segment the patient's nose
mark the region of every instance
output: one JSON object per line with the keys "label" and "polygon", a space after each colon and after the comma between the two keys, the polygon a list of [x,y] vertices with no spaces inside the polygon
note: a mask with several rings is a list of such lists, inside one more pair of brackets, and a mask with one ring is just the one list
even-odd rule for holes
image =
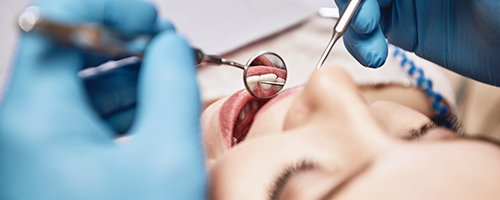
{"label": "patient's nose", "polygon": [[355,151],[355,148],[378,149],[384,149],[388,142],[393,142],[385,133],[373,116],[367,104],[362,97],[359,88],[347,72],[340,68],[334,68],[328,69],[324,68],[315,72],[295,101],[292,105],[287,115],[285,122],[285,130],[304,127],[311,127],[310,134],[320,134],[329,138],[343,141],[347,148]]}
{"label": "patient's nose", "polygon": [[328,69],[324,68],[315,72],[308,81],[303,90],[298,96],[288,112],[285,128],[288,129],[304,125],[316,115],[320,115],[320,119],[343,122],[344,124],[361,121],[369,126],[370,122],[359,117],[361,115],[368,115],[369,112],[356,84],[353,81],[350,75],[344,70],[340,68],[334,68]]}

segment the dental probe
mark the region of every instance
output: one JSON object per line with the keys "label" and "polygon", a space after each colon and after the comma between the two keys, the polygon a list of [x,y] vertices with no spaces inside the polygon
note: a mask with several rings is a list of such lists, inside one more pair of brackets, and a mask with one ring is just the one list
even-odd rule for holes
{"label": "dental probe", "polygon": [[[64,44],[74,46],[81,49],[114,57],[127,57],[117,61],[112,61],[96,67],[92,67],[82,70],[79,74],[82,78],[86,78],[114,70],[121,67],[140,62],[142,62],[143,52],[132,52],[127,50],[125,41],[132,39],[135,42],[140,42],[145,44],[149,43],[150,38],[145,36],[136,38],[127,38],[115,33],[104,27],[92,24],[74,25],[63,24],[43,19],[40,15],[38,7],[34,6],[30,6],[19,16],[17,24],[22,31],[26,33],[37,33],[48,36]],[[240,69],[245,70],[246,66],[237,62],[226,59],[220,56],[206,54],[201,50],[197,48],[193,48],[196,58],[196,64],[207,63],[232,66]],[[275,85],[283,86],[283,83],[271,81],[261,81],[261,83]]]}
{"label": "dental probe", "polygon": [[[37,6],[31,6],[19,15],[17,25],[24,33],[36,33],[47,36],[63,44],[73,46],[81,49],[103,54],[110,56],[135,56],[142,57],[142,53],[133,53],[126,50],[124,42],[127,38],[122,37],[114,33],[109,30],[94,24],[86,24],[77,26],[55,22],[43,19]],[[147,41],[147,37],[142,37],[141,40]]]}
{"label": "dental probe", "polygon": [[[37,33],[48,36],[66,45],[70,45],[88,51],[102,54],[113,57],[136,57],[132,59],[127,60],[141,61],[143,56],[143,52],[132,52],[127,50],[125,42],[128,39],[134,39],[135,42],[149,43],[150,38],[145,36],[136,38],[126,38],[119,35],[104,27],[92,24],[72,25],[59,23],[43,19],[40,15],[37,7],[33,6],[27,8],[18,18],[18,25],[21,30],[26,33]],[[235,62],[227,60],[221,57],[212,55],[207,55],[197,48],[193,48],[196,55],[196,64],[200,64],[202,62],[221,64],[225,64],[237,67],[243,69],[244,65],[239,64]],[[100,70],[100,72],[105,72],[108,68]]]}
{"label": "dental probe", "polygon": [[334,29],[333,34],[326,48],[322,54],[320,59],[316,67],[316,71],[317,70],[323,65],[332,49],[340,37],[342,37],[350,23],[352,18],[356,13],[360,6],[362,0],[350,0],[346,8],[335,25],[333,29]]}
{"label": "dental probe", "polygon": [[265,81],[261,80],[261,81],[258,82],[260,83],[267,84],[277,86],[283,86],[286,84],[284,83],[272,81]]}
{"label": "dental probe", "polygon": [[220,56],[214,55],[209,55],[204,53],[201,49],[195,48],[194,49],[196,56],[196,63],[199,64],[203,63],[204,62],[215,64],[224,65],[228,65],[244,70],[246,66],[237,62],[226,59]]}

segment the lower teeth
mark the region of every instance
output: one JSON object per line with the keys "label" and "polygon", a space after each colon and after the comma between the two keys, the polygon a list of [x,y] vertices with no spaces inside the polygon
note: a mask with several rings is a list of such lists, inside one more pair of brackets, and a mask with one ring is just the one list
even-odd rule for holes
{"label": "lower teeth", "polygon": [[253,118],[255,114],[259,108],[259,102],[253,101],[255,102],[248,103],[241,111],[238,117],[237,121],[233,130],[233,144],[236,144],[244,139],[249,130],[251,125],[253,122]]}

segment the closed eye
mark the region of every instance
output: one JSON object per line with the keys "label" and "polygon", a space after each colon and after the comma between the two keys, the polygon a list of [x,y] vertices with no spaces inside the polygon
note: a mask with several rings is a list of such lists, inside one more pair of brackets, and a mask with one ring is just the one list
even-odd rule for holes
{"label": "closed eye", "polygon": [[277,200],[279,199],[282,192],[288,181],[293,177],[302,172],[318,169],[319,165],[315,162],[309,160],[303,159],[302,159],[283,168],[280,173],[276,177],[272,183],[270,188],[269,191],[268,199],[273,200]]}
{"label": "closed eye", "polygon": [[449,113],[445,115],[433,117],[431,122],[427,123],[420,127],[416,129],[411,129],[409,132],[408,136],[403,139],[411,140],[414,140],[419,138],[425,135],[430,131],[437,128],[446,128],[450,130],[458,136],[463,136],[463,126],[461,121],[455,113]]}
{"label": "closed eye", "polygon": [[419,138],[423,136],[428,133],[428,131],[438,128],[439,128],[439,126],[433,122],[430,122],[425,124],[419,128],[415,129],[411,129],[409,132],[409,135],[403,139],[411,140],[414,140]]}

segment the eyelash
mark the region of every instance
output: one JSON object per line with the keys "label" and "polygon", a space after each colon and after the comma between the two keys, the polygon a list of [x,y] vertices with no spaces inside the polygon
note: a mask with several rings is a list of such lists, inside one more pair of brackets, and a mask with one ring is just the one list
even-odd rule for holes
{"label": "eyelash", "polygon": [[419,138],[425,135],[429,131],[440,127],[435,123],[431,122],[425,124],[419,128],[417,129],[411,129],[409,132],[409,136],[405,137],[405,139],[410,140],[414,140]]}
{"label": "eyelash", "polygon": [[303,159],[291,164],[286,166],[279,174],[279,175],[275,177],[273,183],[270,188],[269,193],[269,199],[274,200],[279,198],[281,193],[283,189],[286,184],[292,177],[301,172],[317,169],[319,165],[315,162],[309,160]]}
{"label": "eyelash", "polygon": [[446,115],[442,116],[436,116],[431,119],[438,127],[442,127],[447,128],[461,136],[462,135],[464,135],[463,129],[463,125],[461,121],[456,114],[449,112]]}
{"label": "eyelash", "polygon": [[425,124],[419,128],[417,129],[413,129],[409,131],[409,136],[404,139],[413,140],[422,137],[430,131],[437,128],[445,128],[449,129],[455,133],[460,136],[463,135],[463,130],[461,121],[460,121],[456,115],[452,114],[448,114],[440,117],[433,117],[431,120],[432,122]]}

